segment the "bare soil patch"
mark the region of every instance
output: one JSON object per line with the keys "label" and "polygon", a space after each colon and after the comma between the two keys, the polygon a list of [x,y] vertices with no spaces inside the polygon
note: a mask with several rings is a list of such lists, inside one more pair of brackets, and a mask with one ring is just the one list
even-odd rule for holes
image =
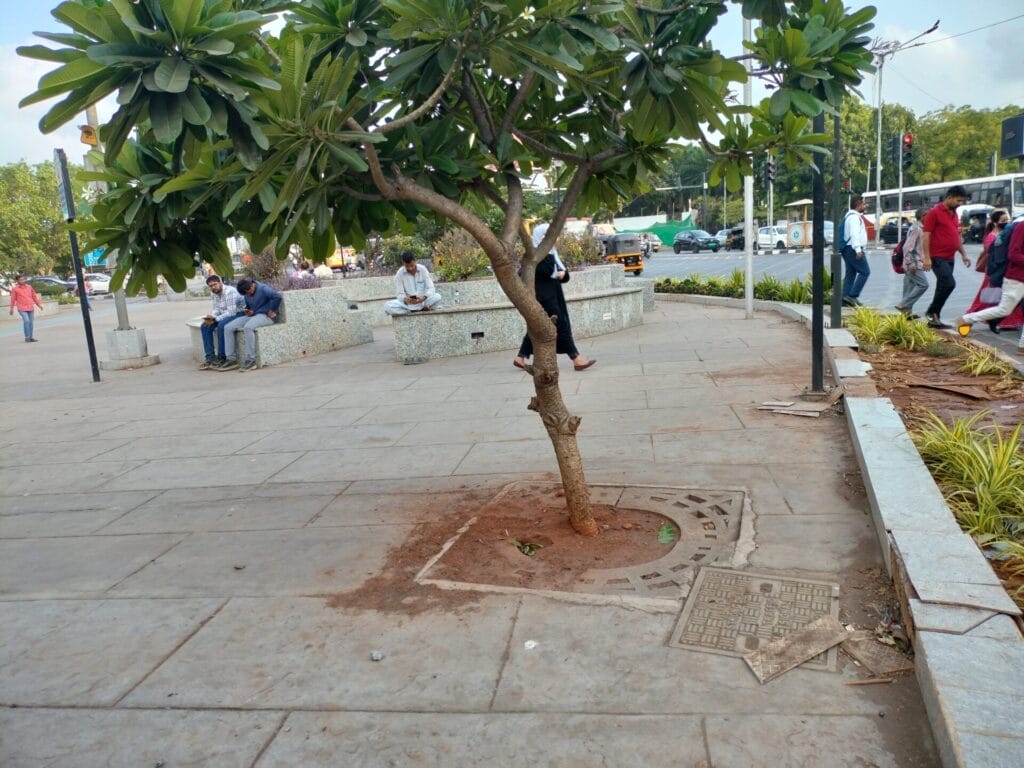
{"label": "bare soil patch", "polygon": [[[989,410],[995,423],[1012,428],[1024,418],[1024,380],[1003,378],[995,375],[973,376],[957,371],[962,361],[954,358],[935,357],[922,353],[887,347],[872,355],[861,350],[860,357],[873,365],[870,375],[881,395],[890,398],[906,422],[914,417],[933,412],[948,423],[963,417],[969,417],[983,410]],[[972,384],[987,393],[990,399],[976,399],[963,395],[909,384],[908,379],[919,377],[934,382],[963,382]]]}
{"label": "bare soil patch", "polygon": [[637,565],[658,559],[670,551],[675,543],[659,543],[658,531],[665,525],[671,526],[677,541],[680,532],[669,519],[649,511],[619,508],[606,504],[593,504],[592,511],[600,531],[596,537],[583,537],[571,529],[565,508],[551,507],[538,508],[531,499],[505,497],[500,507],[482,510],[479,518],[467,532],[458,539],[431,572],[431,578],[534,589],[571,590],[585,572],[594,569],[606,569]]}

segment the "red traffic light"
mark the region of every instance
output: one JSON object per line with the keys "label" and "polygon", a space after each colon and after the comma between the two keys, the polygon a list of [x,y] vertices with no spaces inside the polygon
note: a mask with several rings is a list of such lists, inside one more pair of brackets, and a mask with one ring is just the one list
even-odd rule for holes
{"label": "red traffic light", "polygon": [[914,138],[913,134],[909,133],[905,133],[903,136],[903,144],[905,148],[913,145]]}

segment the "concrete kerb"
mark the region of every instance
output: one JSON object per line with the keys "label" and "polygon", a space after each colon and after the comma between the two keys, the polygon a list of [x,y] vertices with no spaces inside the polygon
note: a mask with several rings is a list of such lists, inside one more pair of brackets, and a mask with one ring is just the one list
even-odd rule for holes
{"label": "concrete kerb", "polygon": [[[1024,765],[1024,742],[1021,725],[1024,719],[1024,641],[1021,631],[1020,611],[1004,591],[981,552],[961,531],[891,402],[875,394],[873,385],[865,387],[862,370],[852,380],[841,375],[849,350],[857,344],[845,331],[826,334],[826,357],[836,381],[866,396],[845,396],[844,408],[882,550],[902,604],[917,656],[915,669],[943,765],[949,768],[997,768]],[[755,300],[755,309],[772,311],[810,326],[812,310],[807,306]],[[743,299],[659,293],[658,299],[743,308]],[[986,696],[1000,697],[1000,717],[980,723],[974,702],[986,700]],[[993,637],[984,629],[991,619],[1010,621],[1016,632],[1002,632]],[[937,558],[934,551],[940,541],[943,549],[956,550],[956,557]],[[1008,694],[1002,687],[1006,681],[1022,681]]]}

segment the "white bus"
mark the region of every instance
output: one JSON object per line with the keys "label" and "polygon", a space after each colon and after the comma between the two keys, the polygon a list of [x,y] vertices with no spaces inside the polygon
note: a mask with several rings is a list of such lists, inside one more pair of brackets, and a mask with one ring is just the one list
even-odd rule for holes
{"label": "white bus", "polygon": [[[942,200],[947,190],[954,185],[959,185],[965,188],[970,203],[989,205],[1007,210],[1011,218],[1024,213],[1024,173],[1014,173],[962,180],[953,180],[925,185],[905,186],[903,190],[903,210],[914,211],[922,207],[931,207]],[[881,190],[881,213],[897,211],[899,190],[895,189]],[[863,193],[866,206],[865,213],[874,216],[877,192],[869,191]]]}

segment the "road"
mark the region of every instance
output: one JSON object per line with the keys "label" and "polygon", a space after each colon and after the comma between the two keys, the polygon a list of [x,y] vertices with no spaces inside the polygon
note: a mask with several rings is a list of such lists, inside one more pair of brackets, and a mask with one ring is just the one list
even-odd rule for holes
{"label": "road", "polygon": [[[735,269],[745,269],[744,253],[736,251],[721,251],[717,253],[674,254],[670,247],[664,247],[645,263],[644,277],[670,277],[681,278],[692,275],[707,277],[729,277]],[[891,309],[902,296],[903,276],[893,272],[890,263],[891,247],[884,250],[868,250],[871,275],[860,298],[863,303],[883,309]],[[766,273],[784,281],[806,277],[811,271],[811,252],[790,252],[774,254],[754,254],[755,281]],[[958,263],[954,273],[958,285],[944,307],[943,318],[949,321],[969,307],[981,284],[983,275]],[[933,294],[934,277],[928,276],[932,287],[914,306],[918,314],[923,314]],[[979,244],[967,244],[966,250],[973,263],[982,249]],[[831,253],[826,251],[826,269],[830,264]]]}

